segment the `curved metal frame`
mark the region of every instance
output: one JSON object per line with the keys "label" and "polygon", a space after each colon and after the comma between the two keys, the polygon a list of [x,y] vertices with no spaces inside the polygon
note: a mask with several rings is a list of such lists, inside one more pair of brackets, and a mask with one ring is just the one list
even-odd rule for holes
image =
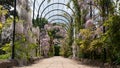
{"label": "curved metal frame", "polygon": [[[67,26],[68,24],[67,29],[69,27],[69,23],[63,19],[62,19],[56,18],[58,19],[53,19],[49,22],[57,21],[55,20],[60,20],[64,22],[64,24],[65,22]],[[60,23],[61,23],[61,22],[60,21]]]}
{"label": "curved metal frame", "polygon": [[[70,26],[68,22],[64,22],[67,24],[65,29],[66,31],[69,27]],[[55,20],[53,21],[57,20],[61,20],[60,19],[54,19],[52,20],[51,21]],[[61,21],[62,20],[63,20],[62,18]],[[64,21],[65,21],[66,20],[64,20]]]}
{"label": "curved metal frame", "polygon": [[[45,8],[43,11],[44,12],[48,7],[56,4],[60,4],[65,6],[68,7],[75,15],[75,13],[71,7],[66,5],[67,4],[61,3],[53,3],[51,4],[46,7]],[[39,6],[38,10],[37,19],[39,16],[39,12],[41,7],[45,1],[46,0],[43,0]],[[33,9],[33,20],[34,18],[34,12],[36,0],[34,0]],[[42,13],[41,14],[42,16]],[[41,16],[40,15],[40,17],[41,17]]]}
{"label": "curved metal frame", "polygon": [[54,9],[52,10],[51,10],[44,15],[43,18],[47,18],[45,17],[50,13],[54,11],[59,11],[57,10],[64,12],[69,16],[70,16],[71,19],[73,19],[71,15],[67,12],[65,10],[59,9]]}
{"label": "curved metal frame", "polygon": [[38,10],[37,19],[39,16],[40,9],[42,5],[45,1],[46,0],[43,0],[39,6]]}
{"label": "curved metal frame", "polygon": [[[41,13],[40,18],[41,18],[45,10],[51,6],[57,4],[63,5],[69,8],[70,10],[71,8],[71,10],[75,15],[75,13],[72,8],[67,6],[66,4],[62,3],[53,3],[45,7]],[[70,21],[73,22],[73,21],[74,20]]]}
{"label": "curved metal frame", "polygon": [[[14,46],[15,37],[15,29],[16,17],[15,19],[16,15],[16,0],[14,0],[14,13],[13,26],[13,33],[12,46],[12,54],[11,58],[14,59],[15,55],[15,51],[14,53],[15,49],[14,51],[15,47],[14,49],[15,45]],[[75,12],[68,6],[66,4],[62,3],[55,3],[51,4],[44,8],[44,9],[41,14],[40,19],[42,16],[42,15],[46,9],[50,6],[57,4],[60,4],[65,6],[69,8],[70,9],[71,9],[71,10],[75,15]],[[45,1],[46,0],[43,0],[41,4],[39,6],[38,13],[37,17],[39,17],[39,12],[42,5]],[[34,0],[33,9],[33,18],[34,20],[34,14],[35,4],[36,0]],[[71,24],[73,21],[72,19]],[[33,22],[34,22],[35,21],[33,21]]]}
{"label": "curved metal frame", "polygon": [[56,19],[52,19],[52,20],[48,22],[54,22],[52,21],[60,20],[64,22],[65,24],[69,25],[69,24],[66,20],[57,18]]}
{"label": "curved metal frame", "polygon": [[51,18],[56,16],[60,16],[64,18],[69,22],[71,22],[71,20],[70,20],[66,17],[62,15],[58,14],[56,14],[51,16],[45,19],[47,19],[47,20]]}
{"label": "curved metal frame", "polygon": [[[61,3],[53,3],[44,8],[40,16],[40,23],[41,21],[41,19],[44,12],[47,8],[51,6],[56,4],[60,4],[65,6],[69,8],[70,10],[71,8],[71,10],[75,16],[75,13],[71,7],[66,5],[67,4]],[[37,17],[38,18],[39,18],[39,12],[42,5],[45,1],[46,0],[43,0],[41,4],[39,6]],[[70,25],[72,28],[73,19],[72,17],[71,20]],[[34,18],[34,11],[33,13],[33,20]],[[37,0],[34,0],[34,3],[35,5],[35,1]],[[35,6],[32,7],[35,8]],[[39,21],[38,19],[37,22],[38,21]],[[39,40],[40,40],[40,39],[39,38]],[[40,51],[39,52],[40,54]]]}
{"label": "curved metal frame", "polygon": [[[44,8],[40,16],[40,18],[42,18],[42,16],[45,10],[49,7],[53,5],[58,4],[64,5],[68,7],[66,4],[60,3],[54,3],[52,4],[51,4]],[[72,25],[73,21],[71,18],[70,27],[72,28],[73,26],[72,27],[73,23]],[[73,30],[74,29],[70,29],[70,34],[71,32],[73,36]],[[74,14],[75,15],[74,11],[72,11]],[[72,36],[69,37],[72,39]],[[70,9],[72,10],[71,7]],[[41,19],[40,20],[41,23]]]}
{"label": "curved metal frame", "polygon": [[[63,3],[53,3],[45,7],[40,16],[41,19],[42,15],[47,8],[53,5],[58,4],[63,5],[67,7],[75,14],[75,13],[72,8]],[[39,6],[38,10],[37,19],[39,16],[39,12],[42,5],[45,1],[46,0],[43,0]],[[33,12],[35,7],[36,0],[34,0],[33,8]],[[33,13],[33,20],[34,18],[34,12]],[[72,16],[71,19],[72,21],[70,22],[73,22]],[[40,21],[41,21],[41,20],[40,19]]]}
{"label": "curved metal frame", "polygon": [[57,20],[60,20],[67,24],[69,23],[66,21],[67,20],[56,18],[58,19],[51,19],[53,20],[49,21],[50,23]]}

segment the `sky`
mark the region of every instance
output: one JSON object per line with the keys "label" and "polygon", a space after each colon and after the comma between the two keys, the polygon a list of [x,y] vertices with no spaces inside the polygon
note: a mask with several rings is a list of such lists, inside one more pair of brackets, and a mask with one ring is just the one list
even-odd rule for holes
{"label": "sky", "polygon": [[[55,9],[59,9],[57,8],[64,10],[70,14],[72,15],[72,11],[68,8],[65,6],[58,4],[51,6],[45,10],[45,11],[42,16],[42,17],[48,12],[51,10]],[[69,0],[51,0],[51,2],[49,4],[47,0],[46,0],[43,5],[42,5],[39,13],[41,14],[41,13],[46,6],[53,3],[62,3],[67,4]],[[35,19],[36,17],[38,12],[38,8],[40,4],[43,0],[36,0],[35,9]],[[61,15],[65,14],[61,11],[56,11],[52,12],[45,17],[48,18],[53,15],[58,14],[63,14]],[[65,20],[64,18],[59,16],[56,16],[48,20],[51,21],[52,19],[61,18],[59,19],[64,19]],[[33,9],[33,4],[31,7],[32,11]],[[33,3],[33,1],[35,0],[31,0],[32,5]],[[71,5],[71,7],[72,7],[72,6]],[[66,20],[66,21],[67,21],[68,20]]]}

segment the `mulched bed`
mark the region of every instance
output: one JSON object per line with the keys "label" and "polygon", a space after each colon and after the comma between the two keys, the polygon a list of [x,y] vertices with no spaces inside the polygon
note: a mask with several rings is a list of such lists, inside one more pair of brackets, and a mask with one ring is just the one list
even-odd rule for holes
{"label": "mulched bed", "polygon": [[18,64],[16,60],[3,60],[5,61],[0,61],[0,68],[12,68],[13,66],[17,66]]}
{"label": "mulched bed", "polygon": [[[4,60],[0,61],[0,68],[11,68],[15,66],[19,66],[19,62],[18,64],[19,61],[15,60]],[[43,58],[33,57],[35,58],[30,58],[28,63],[26,64],[29,65],[33,64]]]}
{"label": "mulched bed", "polygon": [[115,65],[107,63],[104,63],[98,60],[85,59],[79,59],[79,62],[77,58],[77,63],[80,64],[86,65],[94,67],[103,68],[120,68],[120,65]]}

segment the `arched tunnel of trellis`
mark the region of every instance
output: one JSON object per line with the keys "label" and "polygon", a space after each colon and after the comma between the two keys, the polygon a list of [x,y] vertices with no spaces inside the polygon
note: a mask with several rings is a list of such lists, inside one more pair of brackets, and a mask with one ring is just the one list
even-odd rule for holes
{"label": "arched tunnel of trellis", "polygon": [[[47,2],[49,1],[44,0],[40,2],[39,2],[36,0],[34,0],[33,5],[33,24],[35,24],[37,22],[38,23],[46,23],[46,22],[49,24],[42,25],[40,28],[41,31],[43,31],[39,33],[41,33],[39,40],[40,40],[39,45],[40,43],[40,49],[41,47],[40,51],[41,55],[42,55],[46,57],[48,57],[49,53],[49,51],[53,51],[53,56],[56,55],[54,56],[59,56],[61,44],[62,39],[65,38],[67,32],[65,31],[67,31],[71,28],[73,27],[73,23],[74,19],[72,15],[76,14],[75,13],[73,9],[72,10],[71,6],[68,6],[65,0],[63,2],[55,1],[53,0],[52,2],[48,3]],[[53,29],[55,30],[51,33],[55,35],[56,34],[56,36],[48,37],[50,35],[49,32],[52,29]],[[42,19],[48,20],[46,21],[42,21]],[[74,36],[70,36],[70,39],[74,38],[72,37]],[[39,6],[39,8],[38,6],[37,2],[38,3],[40,3]],[[37,13],[36,14],[36,9],[38,8]],[[73,30],[69,31],[72,33],[73,33]],[[34,20],[36,17],[36,21],[35,23],[35,20]],[[57,25],[54,24],[59,24],[59,26]],[[57,35],[58,34],[60,34],[61,32],[61,35]],[[63,35],[62,32],[59,31],[63,31]],[[48,42],[51,41],[50,43]],[[47,47],[46,49],[44,48]],[[52,26],[53,28],[51,28]],[[54,25],[56,26],[53,26]],[[66,27],[63,27],[64,26]],[[44,28],[41,28],[42,27]],[[52,40],[53,39],[55,40]],[[52,48],[53,47],[55,48]]]}
{"label": "arched tunnel of trellis", "polygon": [[[14,19],[13,20],[13,34],[8,34],[13,36],[10,43],[6,45],[12,45],[11,54],[11,58],[14,59],[15,57],[19,57],[21,56],[17,54],[17,52],[22,54],[26,53],[26,56],[30,55],[33,56],[42,56],[47,57],[54,56],[58,56],[64,53],[63,57],[64,56],[66,57],[70,56],[74,57],[78,56],[77,51],[78,49],[79,51],[79,47],[76,47],[75,38],[77,38],[79,34],[79,29],[84,27],[84,23],[81,27],[82,23],[77,23],[76,25],[76,22],[80,22],[81,21],[76,21],[80,16],[75,10],[76,7],[73,7],[73,3],[71,1],[69,4],[69,2],[65,0],[59,1],[61,0],[29,0],[25,1],[21,0],[16,0],[12,1],[14,2],[11,9],[8,11],[12,11],[9,13],[13,13],[10,15],[13,15]],[[90,9],[89,14],[88,13],[90,20],[92,17],[92,3],[91,1],[87,3]],[[65,53],[59,50],[67,50],[64,52],[68,52],[69,53]],[[29,52],[30,49],[31,53],[27,54],[27,52]],[[89,24],[94,25],[90,23],[92,22],[91,19]],[[25,44],[25,49],[20,49],[24,47]],[[28,49],[28,51],[23,51],[27,49]],[[9,42],[9,38],[8,41],[6,42]],[[64,44],[65,46],[65,47],[63,46]],[[28,42],[29,44],[26,43]],[[10,27],[12,27],[11,25]],[[11,28],[10,30],[12,30]],[[2,44],[4,44],[3,42]],[[20,23],[17,23],[18,22]],[[66,40],[67,39],[69,40]],[[22,43],[24,44],[21,44]],[[20,44],[22,45],[19,45]],[[64,48],[61,48],[62,47]]]}
{"label": "arched tunnel of trellis", "polygon": [[[52,1],[46,0],[40,0],[42,1],[36,0],[30,0],[25,1],[21,0],[15,0],[13,4],[13,7],[8,11],[11,11],[12,15],[11,16],[13,15],[13,22],[14,22],[12,26],[9,27],[13,27],[13,33],[12,33],[8,35],[12,35],[12,41],[6,45],[12,45],[11,54],[11,58],[14,59],[19,57],[22,58],[24,57],[20,57],[20,55],[21,54],[25,55],[27,59],[27,57],[29,58],[35,56],[41,56],[46,57],[59,56],[62,54],[61,49],[62,49],[61,46],[62,46],[64,41],[62,40],[69,38],[67,39],[71,39],[66,43],[69,45],[68,48],[70,52],[70,54],[66,55],[66,57],[70,55],[72,55],[72,50],[73,40],[75,36],[75,32],[73,28],[74,26],[74,20],[75,12],[74,12],[72,4],[67,4],[68,1],[62,0],[64,1],[54,0],[50,0]],[[27,53],[30,52],[32,53]],[[74,55],[75,57],[75,54]]]}
{"label": "arched tunnel of trellis", "polygon": [[[62,66],[61,68],[77,68],[81,66],[82,68],[86,67],[86,63],[88,64],[92,62],[101,67],[101,66],[109,68],[109,65],[113,66],[116,65],[120,64],[120,49],[119,51],[120,45],[120,21],[119,23],[120,17],[120,1],[118,0],[0,0],[0,63],[0,68],[5,68],[1,66],[6,66],[6,68],[9,68],[13,63],[13,66],[18,63],[20,66],[30,64],[37,60],[42,60],[39,58],[47,58],[42,61],[42,63],[38,62],[38,64],[40,64],[44,63],[48,64],[52,67],[56,66],[57,64]],[[5,61],[5,63],[1,61],[2,60],[8,60],[9,62]],[[80,64],[76,63],[78,61],[82,62]],[[71,60],[75,58],[75,62]],[[64,63],[68,63],[68,66],[64,64]],[[44,64],[43,66],[44,68],[48,68],[49,67],[44,67]],[[50,61],[50,63],[45,63],[49,61]],[[73,65],[71,66],[69,67],[69,65]],[[113,67],[111,68],[115,68],[117,67]],[[99,62],[100,64],[96,63]]]}

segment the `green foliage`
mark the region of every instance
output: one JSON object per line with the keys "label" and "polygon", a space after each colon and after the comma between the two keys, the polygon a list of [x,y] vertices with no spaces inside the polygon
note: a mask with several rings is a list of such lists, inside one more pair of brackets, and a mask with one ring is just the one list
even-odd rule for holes
{"label": "green foliage", "polygon": [[[6,15],[7,14],[7,10],[3,10],[2,8],[4,7],[0,5],[0,18],[2,15]],[[3,27],[3,25],[1,21],[0,22],[0,33]]]}
{"label": "green foliage", "polygon": [[1,30],[3,26],[1,22],[0,23],[0,32],[1,34]]}
{"label": "green foliage", "polygon": [[50,58],[52,55],[53,57],[55,53],[54,50],[55,52],[54,48],[55,50],[53,40],[57,38],[58,39],[60,39],[62,37],[56,34],[56,33],[60,31],[59,29],[53,29],[55,28],[52,29],[47,31],[50,38],[50,42],[49,40],[50,46],[49,54]]}
{"label": "green foliage", "polygon": [[49,57],[53,57],[55,53],[54,50],[54,45],[51,45],[49,49],[48,57],[49,55]]}
{"label": "green foliage", "polygon": [[11,47],[10,43],[8,43],[2,47],[1,46],[1,50],[5,51],[5,54],[0,55],[0,59],[4,60],[5,59],[9,59],[11,55],[10,51],[11,53]]}
{"label": "green foliage", "polygon": [[0,5],[0,17],[1,15],[5,15],[9,12],[5,9],[4,10],[2,5]]}
{"label": "green foliage", "polygon": [[120,44],[118,41],[120,40],[120,36],[119,38],[120,34],[120,30],[119,32],[120,28],[120,22],[118,21],[120,18],[120,16],[116,15],[114,16],[110,16],[109,21],[108,19],[105,23],[105,26],[109,28],[108,29],[106,33],[106,34],[109,39],[108,40],[110,39],[111,42],[110,43],[114,45],[119,46]]}
{"label": "green foliage", "polygon": [[[111,62],[115,62],[113,63],[119,64],[120,62],[119,60],[120,56],[120,49],[119,51],[120,45],[120,22],[118,21],[120,18],[120,16],[119,15],[115,15],[113,16],[109,16],[109,19],[105,21],[107,22],[104,23],[104,25],[106,28],[107,29],[105,33],[100,35],[100,37],[96,38],[92,38],[93,34],[94,36],[94,31],[92,31],[88,29],[82,29],[81,28],[80,33],[82,36],[82,40],[80,42],[80,50],[81,48],[80,52],[80,56],[83,57],[98,59],[103,60],[103,57],[104,59],[104,61]],[[106,57],[108,58],[105,58],[104,57],[106,51]]]}
{"label": "green foliage", "polygon": [[22,36],[18,35],[20,36],[19,41],[18,39],[15,43],[15,53],[16,51],[15,55],[16,53],[16,58],[19,59],[21,59],[26,58],[26,59],[30,58],[33,54],[30,52],[33,52],[37,45],[33,43],[28,42],[25,37],[24,35],[20,35]]}
{"label": "green foliage", "polygon": [[72,55],[71,48],[69,45],[62,45],[60,49],[60,55],[66,57],[70,57]]}
{"label": "green foliage", "polygon": [[[113,5],[114,1],[112,0],[94,0],[97,5],[96,7],[100,10],[100,15],[103,17],[108,17],[109,14],[107,13],[113,14],[115,10],[115,5]],[[98,6],[99,6],[99,7],[98,8]]]}
{"label": "green foliage", "polygon": [[94,58],[99,59],[101,59],[100,55],[101,56],[102,55],[102,51],[104,46],[103,45],[103,41],[102,36],[98,38],[94,38],[95,34],[94,33],[96,32],[89,29],[82,29],[81,28],[80,33],[82,37],[83,38],[79,40],[80,49],[80,53],[79,54],[81,58],[85,58],[96,59]]}
{"label": "green foliage", "polygon": [[[25,37],[23,36],[25,35],[15,35],[20,38],[16,41],[15,42],[15,58],[18,59],[28,59],[33,55],[32,52],[33,52],[37,45],[33,43],[27,42]],[[11,44],[10,43],[5,45],[1,48],[1,49],[6,52],[6,55],[1,55],[1,57],[8,57],[8,54],[12,54],[11,53]],[[26,43],[27,43],[27,44],[26,45]],[[10,56],[11,55],[9,55],[9,56]]]}
{"label": "green foliage", "polygon": [[64,39],[60,48],[60,55],[66,57],[70,57],[72,54],[72,48],[69,44],[69,41],[67,37],[66,39]]}
{"label": "green foliage", "polygon": [[59,56],[60,48],[60,46],[59,45],[55,45],[54,47],[55,51],[55,56]]}
{"label": "green foliage", "polygon": [[12,24],[13,20],[13,18],[7,18],[4,25],[2,26],[4,27],[8,27]]}
{"label": "green foliage", "polygon": [[[8,13],[9,15],[8,9],[4,8],[1,4],[0,7],[0,34],[0,36],[3,28],[6,29],[4,28],[9,28],[13,21],[13,19],[9,17],[6,17]],[[10,44],[7,43],[6,45],[3,44],[4,46],[0,48],[3,50],[0,51],[1,53],[2,55],[4,52],[5,51],[11,50],[9,49],[10,45]],[[4,20],[3,18],[1,18],[2,17],[4,17],[5,16],[5,20],[3,23],[2,19]],[[3,41],[5,44],[6,41]],[[7,42],[11,42],[9,41],[7,41]],[[2,43],[0,44],[1,46]],[[1,39],[1,36],[0,38]],[[1,51],[2,51],[3,52],[1,52]],[[7,51],[7,53],[8,53],[8,52]],[[0,41],[1,42],[1,40]]]}
{"label": "green foliage", "polygon": [[70,23],[70,26],[67,31],[67,35],[65,39],[63,39],[62,44],[60,50],[60,55],[65,56],[63,57],[68,57],[72,56],[72,45],[74,40],[73,39],[73,30],[74,26],[73,28],[73,23]]}
{"label": "green foliage", "polygon": [[85,51],[87,51],[90,45],[91,39],[92,41],[92,36],[93,32],[88,29],[81,29],[80,32],[83,38],[81,42],[80,40],[80,48],[84,50]]}
{"label": "green foliage", "polygon": [[6,53],[12,52],[11,51],[11,44],[9,43],[5,44],[1,49],[4,51],[6,51]]}
{"label": "green foliage", "polygon": [[[13,21],[13,19],[9,17],[5,20],[5,21],[4,25],[0,20],[0,34],[1,32],[3,27],[9,27]],[[1,5],[0,6],[0,17],[5,16],[8,14],[8,10],[6,9]]]}
{"label": "green foliage", "polygon": [[9,7],[8,5],[12,6],[14,1],[15,0],[0,0],[0,5],[5,5]]}
{"label": "green foliage", "polygon": [[90,44],[89,50],[91,51],[96,50],[100,50],[101,51],[102,46],[103,48],[103,41],[100,39],[97,39],[93,40]]}
{"label": "green foliage", "polygon": [[9,52],[8,54],[0,55],[0,60],[2,60],[9,59],[11,54]]}
{"label": "green foliage", "polygon": [[80,33],[84,39],[88,40],[92,39],[93,31],[92,31],[89,29],[82,29],[81,28]]}
{"label": "green foliage", "polygon": [[111,61],[117,61],[119,63],[118,61],[120,56],[120,49],[119,51],[120,45],[120,22],[117,20],[120,20],[120,16],[118,15],[113,15],[115,16],[110,16],[108,20],[106,21],[104,25],[109,29],[106,31],[106,35],[107,39],[106,37],[105,41],[107,45],[108,51],[108,57],[110,60]]}
{"label": "green foliage", "polygon": [[44,28],[44,25],[48,23],[48,21],[44,18],[37,18],[36,20],[32,20],[34,21],[33,26],[37,27],[38,26],[40,28]]}
{"label": "green foliage", "polygon": [[57,34],[55,34],[61,30],[58,29],[52,29],[47,31],[49,36],[55,39],[55,38],[60,39],[58,38],[63,38]]}

